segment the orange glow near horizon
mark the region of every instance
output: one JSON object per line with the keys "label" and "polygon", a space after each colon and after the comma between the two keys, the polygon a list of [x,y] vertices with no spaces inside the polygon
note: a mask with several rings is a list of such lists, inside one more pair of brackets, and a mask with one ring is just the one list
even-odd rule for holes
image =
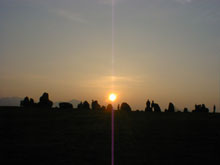
{"label": "orange glow near horizon", "polygon": [[113,102],[117,99],[117,95],[113,93],[112,92],[109,96],[109,100]]}

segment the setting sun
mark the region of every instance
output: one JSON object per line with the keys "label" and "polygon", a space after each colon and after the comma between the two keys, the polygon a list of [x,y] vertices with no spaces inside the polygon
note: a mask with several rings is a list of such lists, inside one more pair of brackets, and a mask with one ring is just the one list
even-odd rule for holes
{"label": "setting sun", "polygon": [[112,93],[109,95],[109,100],[113,102],[115,101],[117,97],[116,94]]}

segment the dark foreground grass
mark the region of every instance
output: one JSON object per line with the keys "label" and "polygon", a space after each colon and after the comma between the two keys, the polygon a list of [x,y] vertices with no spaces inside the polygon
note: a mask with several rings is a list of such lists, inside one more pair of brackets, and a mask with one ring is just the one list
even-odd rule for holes
{"label": "dark foreground grass", "polygon": [[[107,112],[85,112],[73,111],[65,112],[61,111],[35,110],[7,109],[0,109],[0,163],[3,164],[56,164],[95,165],[99,164],[106,165],[111,165],[111,113]],[[178,113],[149,113],[139,112],[123,113],[115,112],[115,165],[121,165],[132,164],[136,165],[147,164],[197,164],[206,163],[213,164],[220,161],[220,114]]]}

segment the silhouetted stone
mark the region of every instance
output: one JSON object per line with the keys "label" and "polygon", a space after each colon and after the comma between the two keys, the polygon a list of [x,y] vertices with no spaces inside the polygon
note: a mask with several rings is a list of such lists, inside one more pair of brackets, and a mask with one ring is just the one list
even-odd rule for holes
{"label": "silhouetted stone", "polygon": [[83,104],[84,103],[80,102],[77,107],[78,110],[81,110],[83,106]]}
{"label": "silhouetted stone", "polygon": [[73,105],[70,103],[66,102],[63,102],[59,103],[59,108],[62,109],[73,109]]}
{"label": "silhouetted stone", "polygon": [[105,111],[106,109],[105,105],[104,107],[103,105],[101,108],[101,111]]}
{"label": "silhouetted stone", "polygon": [[151,105],[152,110],[153,110],[154,100],[152,100]]}
{"label": "silhouetted stone", "polygon": [[205,105],[206,104],[202,104],[201,109],[202,112],[208,113],[209,111],[208,107],[207,109]]}
{"label": "silhouetted stone", "polygon": [[30,104],[29,98],[27,97],[25,97],[24,100],[21,101],[20,104],[21,107],[28,107]]}
{"label": "silhouetted stone", "polygon": [[112,111],[113,110],[113,106],[110,104],[108,104],[106,110],[108,111]]}
{"label": "silhouetted stone", "polygon": [[27,97],[25,97],[23,101],[20,102],[20,106],[23,107],[35,107],[35,104],[33,99],[31,97],[30,99]]}
{"label": "silhouetted stone", "polygon": [[120,110],[120,104],[118,104],[117,109],[118,110]]}
{"label": "silhouetted stone", "polygon": [[90,104],[86,101],[84,101],[82,105],[82,109],[85,110],[90,110]]}
{"label": "silhouetted stone", "polygon": [[160,108],[159,104],[156,103],[155,104],[153,100],[151,106],[152,106],[153,112],[161,112],[161,108]]}
{"label": "silhouetted stone", "polygon": [[149,100],[147,100],[146,105],[145,112],[152,112],[152,107],[150,106],[151,104]]}
{"label": "silhouetted stone", "polygon": [[216,113],[216,106],[214,104],[213,109],[213,113]]}
{"label": "silhouetted stone", "polygon": [[35,105],[34,101],[35,100],[31,98],[30,101],[30,105],[33,106]]}
{"label": "silhouetted stone", "polygon": [[202,112],[202,105],[200,104],[198,105],[197,106],[197,112]]}
{"label": "silhouetted stone", "polygon": [[200,104],[198,105],[197,106],[198,112],[202,112],[202,105]]}
{"label": "silhouetted stone", "polygon": [[203,112],[208,113],[209,111],[208,107],[207,109],[205,105],[206,104],[201,104],[203,105],[199,104],[199,105],[195,104],[195,110],[191,111],[194,112]]}
{"label": "silhouetted stone", "polygon": [[97,111],[101,109],[101,107],[98,103],[98,101],[92,101],[92,110],[93,110]]}
{"label": "silhouetted stone", "polygon": [[131,110],[131,109],[130,105],[124,102],[123,104],[122,102],[120,109],[121,111],[130,112]]}
{"label": "silhouetted stone", "polygon": [[175,112],[174,104],[173,103],[169,103],[168,110],[167,112]]}
{"label": "silhouetted stone", "polygon": [[195,104],[195,109],[191,111],[194,112],[199,112],[199,108],[197,104]]}
{"label": "silhouetted stone", "polygon": [[40,102],[38,104],[39,107],[42,108],[52,108],[53,102],[49,100],[49,97],[48,93],[43,93],[43,94],[40,98]]}
{"label": "silhouetted stone", "polygon": [[187,113],[188,112],[188,108],[184,108],[184,113]]}

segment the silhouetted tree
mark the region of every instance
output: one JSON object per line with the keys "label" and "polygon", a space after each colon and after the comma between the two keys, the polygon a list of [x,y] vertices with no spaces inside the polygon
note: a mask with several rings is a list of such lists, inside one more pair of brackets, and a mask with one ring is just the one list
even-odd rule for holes
{"label": "silhouetted tree", "polygon": [[98,103],[98,101],[93,101],[92,99],[92,110],[96,110],[96,111],[101,109],[101,107]]}
{"label": "silhouetted tree", "polygon": [[170,102],[168,107],[168,111],[166,112],[175,112],[174,104]]}
{"label": "silhouetted tree", "polygon": [[112,104],[108,104],[106,110],[108,111],[112,111],[113,109],[113,108]]}
{"label": "silhouetted tree", "polygon": [[213,113],[216,113],[216,106],[214,104],[213,109]]}
{"label": "silhouetted tree", "polygon": [[146,105],[145,112],[152,112],[152,107],[150,106],[151,104],[149,100],[147,100]]}
{"label": "silhouetted tree", "polygon": [[39,107],[44,108],[51,108],[53,104],[53,102],[49,100],[49,96],[48,93],[42,93],[44,94],[40,97],[39,101],[40,100],[38,104]]}
{"label": "silhouetted tree", "polygon": [[73,105],[70,103],[66,102],[63,102],[59,103],[59,108],[62,109],[73,109]]}
{"label": "silhouetted tree", "polygon": [[130,112],[131,110],[131,108],[129,104],[124,102],[124,103],[121,104],[120,110],[123,111]]}

